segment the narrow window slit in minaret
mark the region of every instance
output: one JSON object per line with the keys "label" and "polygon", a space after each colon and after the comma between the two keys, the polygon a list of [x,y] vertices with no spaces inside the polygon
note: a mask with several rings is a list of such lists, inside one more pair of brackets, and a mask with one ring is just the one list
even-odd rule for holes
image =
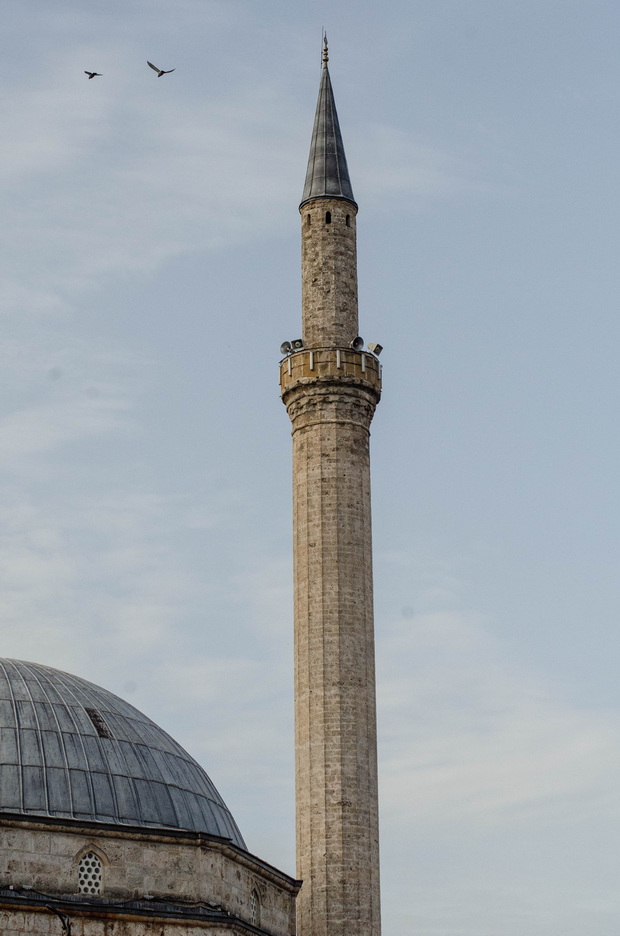
{"label": "narrow window slit in minaret", "polygon": [[309,212],[307,215],[306,224],[309,226],[311,223],[311,215]]}
{"label": "narrow window slit in minaret", "polygon": [[363,373],[365,373],[366,367],[366,356],[363,352],[361,358],[361,369]]}
{"label": "narrow window slit in minaret", "polygon": [[292,376],[292,361],[290,356],[289,355],[288,362],[288,375],[291,376]]}
{"label": "narrow window slit in minaret", "polygon": [[341,367],[341,353],[340,349],[337,349],[336,354],[336,358],[337,368],[340,369]]}
{"label": "narrow window slit in minaret", "polygon": [[330,210],[329,212],[328,210],[325,215],[325,223],[327,224],[331,224],[332,219]]}
{"label": "narrow window slit in minaret", "polygon": [[350,215],[347,214],[345,220],[346,226],[350,227]]}
{"label": "narrow window slit in minaret", "polygon": [[314,353],[311,351],[309,354],[309,364],[310,370],[314,370]]}

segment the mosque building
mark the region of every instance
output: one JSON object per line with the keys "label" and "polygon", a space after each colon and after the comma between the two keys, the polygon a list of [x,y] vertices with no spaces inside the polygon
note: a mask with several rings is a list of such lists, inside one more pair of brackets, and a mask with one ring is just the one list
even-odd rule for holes
{"label": "mosque building", "polygon": [[381,390],[380,345],[365,346],[358,334],[355,204],[328,69],[325,41],[322,74],[305,186],[300,207],[302,234],[302,337],[283,343],[280,376],[282,398],[291,421],[293,446],[297,879],[251,854],[226,804],[201,766],[160,727],[125,701],[86,680],[40,664],[0,659],[0,934],[10,936],[196,936],[206,930],[216,936],[380,936],[369,440],[369,427]]}

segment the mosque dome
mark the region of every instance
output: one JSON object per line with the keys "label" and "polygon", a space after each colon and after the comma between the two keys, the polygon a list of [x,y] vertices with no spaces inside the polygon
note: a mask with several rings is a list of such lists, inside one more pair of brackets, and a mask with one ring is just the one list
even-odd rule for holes
{"label": "mosque dome", "polygon": [[131,705],[110,692],[76,676],[43,665],[0,658],[0,812],[33,816],[49,816],[81,821],[94,821],[138,827],[188,830],[230,838],[238,847],[247,848],[232,816],[206,772],[173,738]]}

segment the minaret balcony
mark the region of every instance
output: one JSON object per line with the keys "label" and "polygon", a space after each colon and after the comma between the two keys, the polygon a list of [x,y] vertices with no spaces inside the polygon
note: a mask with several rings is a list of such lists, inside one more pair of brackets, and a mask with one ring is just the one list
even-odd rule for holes
{"label": "minaret balcony", "polygon": [[355,351],[350,348],[322,348],[304,349],[290,354],[280,362],[280,388],[283,396],[295,387],[320,383],[328,384],[359,385],[374,392],[378,400],[381,393],[382,367],[375,355],[364,351]]}

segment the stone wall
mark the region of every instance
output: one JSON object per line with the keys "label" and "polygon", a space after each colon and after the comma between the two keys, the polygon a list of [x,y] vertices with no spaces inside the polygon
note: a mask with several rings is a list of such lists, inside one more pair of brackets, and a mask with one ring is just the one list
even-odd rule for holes
{"label": "stone wall", "polygon": [[297,876],[304,881],[298,898],[298,936],[380,936],[377,766],[369,442],[369,428],[381,391],[381,368],[375,356],[350,347],[358,333],[355,205],[347,200],[320,196],[302,205],[302,323],[303,349],[285,357],[280,366],[281,393],[292,423],[293,463]]}
{"label": "stone wall", "polygon": [[321,198],[304,204],[300,210],[302,219],[302,281],[303,339],[307,347],[347,347],[357,334],[358,301],[357,293],[356,246],[356,206],[351,202],[339,199]]}
{"label": "stone wall", "polygon": [[[258,896],[261,928],[277,936],[288,936],[295,931],[294,903],[297,886],[293,880],[265,863],[219,839],[159,830],[124,830],[111,826],[99,827],[94,823],[89,827],[71,824],[0,818],[0,888],[13,888],[25,897],[24,888],[58,897],[79,895],[78,866],[81,858],[90,850],[98,855],[102,863],[102,881],[101,896],[107,900],[122,901],[141,899],[146,896],[169,901],[187,901],[217,906],[234,916],[252,923],[255,916],[251,895],[253,891]],[[3,935],[12,932],[10,928],[0,930]],[[94,935],[107,930],[91,930]],[[58,926],[48,932],[61,932]]]}
{"label": "stone wall", "polygon": [[[181,923],[165,920],[99,920],[91,918],[80,918],[70,913],[71,929],[71,936],[197,936],[208,928],[209,936],[234,936],[243,932],[239,929],[219,926],[215,927],[197,922]],[[48,911],[0,911],[0,933],[4,936],[62,936],[62,924],[60,919]]]}
{"label": "stone wall", "polygon": [[378,393],[364,384],[324,382],[319,377],[314,384],[298,384],[284,395],[293,426],[296,754],[298,876],[304,881],[298,900],[298,936],[379,936],[379,904],[377,784],[369,450],[369,427]]}

